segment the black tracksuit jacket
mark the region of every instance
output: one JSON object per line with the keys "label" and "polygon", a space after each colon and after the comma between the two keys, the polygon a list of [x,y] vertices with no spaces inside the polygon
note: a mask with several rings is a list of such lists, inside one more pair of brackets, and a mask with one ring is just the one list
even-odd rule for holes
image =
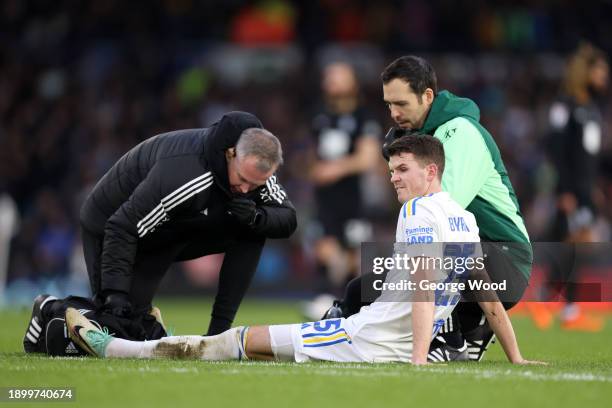
{"label": "black tracksuit jacket", "polygon": [[[245,227],[239,225],[227,213],[227,205],[233,196],[229,188],[225,150],[234,146],[243,130],[254,127],[263,128],[262,124],[254,115],[243,112],[232,112],[223,116],[220,121],[207,128],[180,130],[151,137],[130,150],[107,172],[90,193],[81,209],[81,225],[89,232],[103,238],[101,258],[101,291],[112,290],[129,292],[134,262],[138,250],[163,251],[164,247],[204,234],[209,237],[221,234],[235,233],[238,240]],[[264,238],[287,238],[293,233],[297,225],[295,209],[283,189],[272,175],[265,185],[249,193],[247,197],[253,199],[264,214],[262,222],[254,233]]]}

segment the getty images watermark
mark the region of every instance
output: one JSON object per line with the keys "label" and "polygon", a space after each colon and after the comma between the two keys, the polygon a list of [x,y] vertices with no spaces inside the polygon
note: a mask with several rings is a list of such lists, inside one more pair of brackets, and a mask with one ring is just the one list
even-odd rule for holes
{"label": "getty images watermark", "polygon": [[[415,301],[414,293],[428,291],[437,299],[451,299],[447,301],[458,301],[459,297],[468,293],[478,293],[478,300],[498,300],[500,296],[506,298],[511,297],[513,283],[506,275],[503,264],[514,265],[509,258],[515,254],[515,248],[487,248],[485,253],[480,242],[443,242],[418,244],[406,243],[374,243],[362,245],[362,277],[362,301]],[[492,278],[488,271],[492,267],[491,254],[495,259],[495,267],[496,275]]]}
{"label": "getty images watermark", "polygon": [[414,301],[416,292],[430,291],[438,300],[449,296],[452,300],[473,301],[500,301],[510,303],[522,302],[563,301],[571,291],[574,301],[589,302],[612,302],[612,242],[603,243],[515,242],[482,242],[385,243],[377,242],[361,244],[361,303],[377,301]]}
{"label": "getty images watermark", "polygon": [[[502,291],[508,289],[506,280],[499,282],[491,282],[484,279],[468,279],[471,271],[485,272],[485,255],[474,257],[455,257],[451,256],[439,257],[428,257],[423,253],[419,256],[404,254],[396,254],[390,257],[375,257],[372,262],[372,272],[376,275],[381,275],[379,279],[373,281],[373,290],[390,290],[407,291],[424,290],[457,292],[467,290],[489,290]],[[407,278],[396,281],[387,281],[381,276],[391,270],[406,272],[407,275],[412,276],[418,271],[429,271],[432,279],[423,278],[411,280]]]}

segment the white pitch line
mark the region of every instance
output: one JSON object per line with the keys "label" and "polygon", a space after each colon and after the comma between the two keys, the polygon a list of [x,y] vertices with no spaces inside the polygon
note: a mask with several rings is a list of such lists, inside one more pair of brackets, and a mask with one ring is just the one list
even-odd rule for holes
{"label": "white pitch line", "polygon": [[[612,383],[612,376],[577,372],[539,372],[525,368],[509,369],[483,369],[476,367],[452,367],[448,366],[410,367],[397,364],[387,364],[373,365],[349,363],[345,364],[306,364],[262,362],[246,362],[238,365],[234,362],[194,362],[193,366],[163,367],[148,364],[144,362],[140,367],[108,366],[104,368],[107,372],[130,373],[156,373],[195,374],[206,373],[233,376],[241,375],[284,376],[291,375],[295,376],[310,375],[336,377],[395,377],[399,378],[425,374],[432,376],[439,375],[457,375],[486,380],[513,379],[530,381],[559,382],[581,382]],[[34,364],[22,364],[5,367],[5,371],[41,371],[41,367]],[[55,367],[46,367],[42,370],[54,371]],[[80,359],[66,359],[78,363]],[[65,366],[57,369],[65,370]]]}
{"label": "white pitch line", "polygon": [[539,373],[529,370],[497,370],[459,367],[455,368],[447,367],[432,367],[431,369],[423,367],[420,370],[429,372],[433,374],[438,373],[448,374],[471,375],[477,378],[486,379],[513,378],[524,379],[536,381],[540,381],[597,382],[612,382],[612,376],[598,375],[587,373],[566,372],[550,373]]}
{"label": "white pitch line", "polygon": [[[425,370],[417,368],[417,372],[427,372],[433,375],[437,374],[448,375],[461,375],[481,379],[495,380],[503,378],[533,381],[568,382],[599,382],[612,383],[612,377],[585,373],[574,373],[570,372],[554,373],[535,373],[531,371],[519,371],[509,370],[503,371],[487,370],[465,370],[455,369],[451,370],[439,369]],[[407,377],[416,371],[406,371],[360,370],[336,368],[320,368],[312,370],[290,370],[283,368],[276,368],[268,370],[253,369],[243,370],[237,368],[227,369],[221,369],[218,373],[229,375],[253,374],[262,375],[311,375],[337,377],[403,377]]]}

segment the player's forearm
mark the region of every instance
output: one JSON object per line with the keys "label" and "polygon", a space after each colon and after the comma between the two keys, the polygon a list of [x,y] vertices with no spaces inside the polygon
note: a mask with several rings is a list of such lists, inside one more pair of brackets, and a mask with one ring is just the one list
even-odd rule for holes
{"label": "player's forearm", "polygon": [[503,306],[500,302],[479,302],[479,304],[485,313],[488,322],[498,339],[509,361],[513,363],[518,363],[523,361],[512,325],[508,315]]}
{"label": "player's forearm", "polygon": [[412,357],[412,364],[425,364],[427,361],[427,356],[432,336],[434,313],[434,306],[433,302],[425,301],[415,301],[412,305],[413,346]]}

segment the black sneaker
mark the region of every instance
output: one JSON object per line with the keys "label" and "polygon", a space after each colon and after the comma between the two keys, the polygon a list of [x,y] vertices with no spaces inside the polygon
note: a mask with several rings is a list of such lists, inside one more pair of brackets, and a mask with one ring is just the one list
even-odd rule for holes
{"label": "black sneaker", "polygon": [[343,312],[341,306],[341,301],[337,300],[334,300],[333,304],[325,313],[321,319],[322,320],[330,319],[339,318],[343,317]]}
{"label": "black sneaker", "polygon": [[468,347],[466,343],[461,347],[457,348],[449,345],[441,341],[433,342],[429,350],[427,361],[433,363],[439,362],[460,361],[469,361],[468,351]]}
{"label": "black sneaker", "polygon": [[486,319],[484,323],[469,332],[464,333],[467,345],[467,351],[469,356],[469,360],[474,361],[481,361],[490,344],[495,343],[495,336]]}
{"label": "black sneaker", "polygon": [[31,316],[23,341],[24,351],[27,353],[45,353],[44,344],[45,340],[44,337],[45,335],[44,330],[47,322],[42,313],[42,309],[44,305],[51,301],[57,300],[56,297],[46,294],[42,294],[35,298]]}

